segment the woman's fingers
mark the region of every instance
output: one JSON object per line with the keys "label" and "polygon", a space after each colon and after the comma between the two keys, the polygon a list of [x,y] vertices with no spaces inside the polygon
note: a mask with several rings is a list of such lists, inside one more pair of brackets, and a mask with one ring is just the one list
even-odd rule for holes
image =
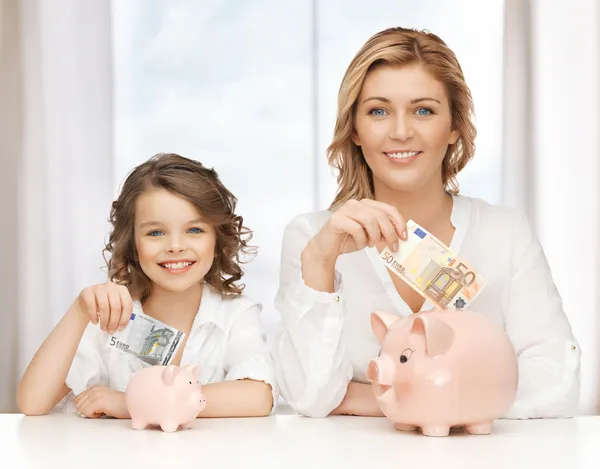
{"label": "woman's fingers", "polygon": [[356,202],[348,205],[342,214],[361,225],[366,233],[368,246],[375,246],[382,238],[392,250],[397,250],[398,246],[398,239],[405,226],[403,219],[394,207],[382,203],[370,204],[374,201],[367,201],[363,202]]}
{"label": "woman's fingers", "polygon": [[349,200],[337,211],[332,216],[328,223],[329,228],[328,235],[320,238],[325,239],[326,248],[321,250],[328,252],[334,249],[336,256],[343,252],[351,252],[362,249],[367,246],[371,247],[383,240],[394,251],[398,250],[399,239],[407,240],[407,230],[405,220],[396,207],[389,204],[368,199],[360,200]]}
{"label": "woman's fingers", "polygon": [[[368,239],[365,231],[362,225],[356,221],[351,219],[348,217],[344,217],[337,221],[337,226],[338,228],[352,238],[355,246],[353,247],[352,251],[362,249],[367,246]],[[347,245],[347,240],[343,243]]]}
{"label": "woman's fingers", "polygon": [[386,213],[390,219],[398,236],[405,241],[407,238],[407,231],[406,222],[403,216],[395,206],[385,203],[368,199],[364,199],[360,202],[367,206],[376,208]]}

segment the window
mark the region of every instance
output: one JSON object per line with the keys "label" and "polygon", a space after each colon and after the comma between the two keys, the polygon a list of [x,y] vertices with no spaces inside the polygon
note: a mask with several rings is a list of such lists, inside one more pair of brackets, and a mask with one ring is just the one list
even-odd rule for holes
{"label": "window", "polygon": [[327,166],[325,151],[333,132],[338,88],[345,69],[360,46],[377,30],[399,25],[427,29],[441,36],[458,56],[474,96],[478,123],[477,156],[459,177],[463,193],[484,198],[490,202],[500,202],[502,2],[454,1],[402,2],[387,0],[358,1],[296,1],[256,0],[223,2],[183,0],[175,2],[141,1],[113,2],[116,109],[116,137],[115,190],[131,168],[158,152],[176,152],[215,168],[228,188],[239,198],[238,211],[255,234],[252,244],[259,246],[259,255],[246,268],[247,293],[263,302],[263,323],[271,337],[279,320],[272,303],[277,289],[281,240],[284,226],[298,213],[327,208],[335,191],[335,179]]}

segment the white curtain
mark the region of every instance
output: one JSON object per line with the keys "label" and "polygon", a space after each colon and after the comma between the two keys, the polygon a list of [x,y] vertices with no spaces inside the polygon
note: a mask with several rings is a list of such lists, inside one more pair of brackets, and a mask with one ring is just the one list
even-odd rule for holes
{"label": "white curtain", "polygon": [[596,0],[578,0],[574,2],[555,0],[505,0],[504,69],[503,198],[505,203],[522,209],[530,218],[545,249],[555,280],[562,295],[565,309],[582,348],[581,413],[596,414],[600,411],[600,175],[600,139],[600,3]]}
{"label": "white curtain", "polygon": [[107,219],[113,193],[113,163],[111,21],[110,2],[89,0],[22,0],[0,0],[1,24],[1,109],[2,174],[3,258],[1,283],[3,337],[9,338],[0,342],[2,358],[0,373],[0,412],[15,410],[14,397],[17,382],[35,351],[83,287],[105,280],[101,251],[108,228]]}
{"label": "white curtain", "polygon": [[17,326],[16,322],[17,302],[16,290],[18,285],[16,267],[19,262],[16,249],[18,214],[16,205],[17,189],[16,176],[20,150],[20,141],[16,137],[21,133],[19,102],[20,82],[19,57],[16,51],[19,29],[17,24],[18,12],[17,3],[9,0],[0,0],[0,181],[0,218],[2,222],[0,233],[0,244],[2,251],[0,266],[0,321],[3,331],[3,338],[0,343],[0,413],[14,409],[13,398],[16,370]]}

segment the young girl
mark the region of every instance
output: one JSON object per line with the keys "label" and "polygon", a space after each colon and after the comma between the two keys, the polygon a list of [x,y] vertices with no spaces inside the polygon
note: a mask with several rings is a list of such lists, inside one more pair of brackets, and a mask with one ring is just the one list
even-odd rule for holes
{"label": "young girl", "polygon": [[504,327],[518,354],[520,378],[517,399],[506,418],[569,417],[578,411],[580,349],[572,333],[542,248],[522,214],[478,199],[458,195],[456,176],[473,156],[476,131],[472,119],[473,102],[455,54],[436,35],[397,27],[375,34],[358,52],[348,68],[339,89],[338,112],[333,141],[328,150],[329,161],[338,171],[338,193],[329,210],[299,215],[288,224],[284,236],[279,289],[275,302],[285,325],[274,350],[281,393],[290,405],[307,416],[325,416],[329,414],[382,415],[365,375],[369,360],[378,355],[379,345],[368,322],[371,311],[384,310],[404,315],[434,308],[432,304],[382,265],[378,253],[387,245],[395,251],[400,239],[406,239],[406,220],[413,219],[452,249],[486,280],[486,287],[471,305]]}
{"label": "young girl", "polygon": [[110,217],[113,229],[106,247],[109,282],[83,289],[32,359],[19,385],[17,399],[20,410],[27,415],[41,415],[53,410],[75,410],[81,415],[93,418],[104,415],[120,418],[130,418],[123,396],[129,379],[142,365],[137,357],[109,346],[109,336],[129,325],[132,313],[143,313],[184,333],[183,341],[170,363],[177,365],[198,364],[207,405],[200,417],[266,416],[273,411],[278,395],[271,356],[267,348],[259,316],[261,306],[241,293],[243,288],[235,283],[244,275],[240,266],[240,254],[248,252],[247,236],[242,217],[235,214],[236,199],[223,185],[215,172],[199,163],[174,154],[159,154],[134,169],[126,179],[119,197],[113,204]]}

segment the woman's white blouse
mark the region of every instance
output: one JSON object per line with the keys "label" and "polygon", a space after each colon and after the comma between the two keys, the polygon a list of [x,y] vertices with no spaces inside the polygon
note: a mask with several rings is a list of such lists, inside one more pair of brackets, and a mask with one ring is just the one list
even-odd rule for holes
{"label": "woman's white blouse", "polygon": [[[246,296],[225,297],[205,283],[201,303],[184,348],[180,365],[184,366],[191,363],[199,365],[198,381],[201,385],[228,380],[251,379],[268,383],[272,387],[274,410],[278,399],[279,392],[276,383],[273,360],[267,345],[260,318],[261,305]],[[90,323],[84,332],[66,379],[66,384],[72,391],[55,407],[54,411],[74,411],[73,397],[92,386],[97,385],[109,387],[124,392],[133,373],[147,365],[132,355],[124,353],[113,347],[108,346],[109,334],[101,330],[99,326]],[[139,301],[134,301],[134,313],[144,312]]]}
{"label": "woman's white blouse", "polygon": [[[463,196],[455,196],[451,218],[455,231],[450,247],[453,252],[476,270],[486,282],[486,287],[469,307],[489,316],[505,329],[518,355],[519,383],[516,401],[504,418],[569,417],[577,412],[579,396],[581,349],[573,335],[541,245],[523,215],[517,211]],[[370,313],[375,310],[391,311],[406,316],[412,312],[396,290],[387,269],[379,259],[377,248],[369,248],[339,257],[336,264],[334,293],[318,292],[306,286],[301,275],[301,253],[307,243],[321,228],[332,214],[328,210],[296,216],[285,229],[282,250],[280,282],[275,305],[282,318],[282,329],[277,338],[274,351],[278,383],[282,395],[291,406],[304,415],[316,417],[326,416],[342,402],[350,380],[366,383],[366,371],[369,361],[378,355],[379,345],[370,327]],[[427,300],[421,310],[433,309],[433,305]]]}

